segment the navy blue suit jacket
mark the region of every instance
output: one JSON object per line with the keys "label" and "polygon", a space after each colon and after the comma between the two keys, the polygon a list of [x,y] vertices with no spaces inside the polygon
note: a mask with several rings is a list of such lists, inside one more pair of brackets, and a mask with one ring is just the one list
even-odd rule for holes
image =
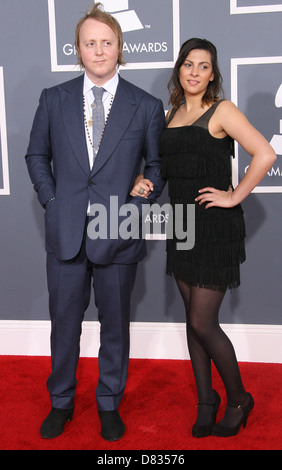
{"label": "navy blue suit jacket", "polygon": [[[74,258],[80,249],[85,231],[86,215],[88,204],[101,204],[109,212],[111,195],[118,197],[118,207],[130,202],[140,209],[142,205],[154,202],[161,192],[165,184],[160,174],[159,139],[165,125],[163,105],[159,100],[120,77],[116,93],[100,147],[92,169],[90,169],[85,134],[83,110],[83,89],[84,75],[51,88],[43,90],[32,128],[26,159],[29,173],[40,202],[44,206],[46,201],[55,196],[55,200],[47,203],[45,214],[46,246],[47,251],[53,252],[58,259],[65,260]],[[146,255],[145,240],[139,239],[124,240],[119,237],[111,240],[108,226],[108,235],[106,239],[93,239],[86,236],[86,246],[88,258],[93,262],[99,264],[122,263],[134,263],[139,261]],[[130,194],[135,178],[140,171],[143,159],[145,159],[145,177],[150,179],[154,184],[154,191],[148,201],[140,197],[131,198]]]}

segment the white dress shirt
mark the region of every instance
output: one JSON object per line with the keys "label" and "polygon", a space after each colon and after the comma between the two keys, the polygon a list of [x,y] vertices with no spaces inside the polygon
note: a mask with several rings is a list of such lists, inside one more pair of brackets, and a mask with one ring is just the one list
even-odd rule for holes
{"label": "white dress shirt", "polygon": [[[119,80],[119,76],[117,72],[112,79],[111,79],[103,85],[105,91],[103,97],[103,103],[105,116],[105,120],[110,110],[110,107],[115,95]],[[91,119],[92,115],[92,108],[91,106],[94,102],[94,97],[92,89],[95,84],[89,78],[85,72],[84,77],[84,85],[83,92],[85,99],[85,114],[86,122]],[[94,150],[89,140],[87,133],[86,124],[85,127],[85,136],[87,145],[89,160],[90,169],[92,169],[94,160]],[[88,132],[92,141],[92,128],[88,126]],[[90,201],[88,205],[87,213],[89,216],[90,210]]]}
{"label": "white dress shirt", "polygon": [[[103,87],[105,91],[103,97],[103,103],[105,116],[105,120],[109,112],[111,104],[115,96],[115,95],[119,80],[119,76],[117,72],[113,78],[104,84]],[[91,106],[94,102],[94,97],[92,89],[95,84],[89,78],[85,72],[84,79],[84,87],[83,91],[85,99],[85,109],[86,123],[90,120],[92,116],[92,110]],[[85,135],[86,139],[89,158],[90,169],[92,169],[94,160],[93,155],[93,147],[92,147],[87,134],[87,130],[85,125]],[[92,127],[87,127],[92,141]]]}

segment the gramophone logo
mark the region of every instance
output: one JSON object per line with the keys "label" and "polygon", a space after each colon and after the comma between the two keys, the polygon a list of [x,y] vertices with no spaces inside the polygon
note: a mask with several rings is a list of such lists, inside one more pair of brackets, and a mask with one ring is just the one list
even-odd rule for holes
{"label": "gramophone logo", "polygon": [[[149,0],[144,1],[136,0],[101,0],[105,10],[118,20],[123,31],[124,47],[124,56],[126,63],[126,69],[147,69],[172,68],[176,60],[180,44],[179,0]],[[50,40],[51,64],[53,72],[60,71],[64,72],[78,71],[76,52],[74,45],[74,30],[78,20],[84,13],[81,8],[81,0],[48,0],[48,5]]]}
{"label": "gramophone logo", "polygon": [[129,9],[129,0],[104,0],[103,2],[104,8],[107,12],[112,14],[117,20],[121,26],[123,32],[135,31],[144,28],[135,10]]}
{"label": "gramophone logo", "polygon": [[[278,155],[282,155],[282,120],[281,118],[279,125],[280,130],[280,134],[278,135],[274,135],[270,143],[274,149],[275,153]],[[275,99],[275,106],[278,108],[282,108],[282,84],[281,84],[277,92]]]}

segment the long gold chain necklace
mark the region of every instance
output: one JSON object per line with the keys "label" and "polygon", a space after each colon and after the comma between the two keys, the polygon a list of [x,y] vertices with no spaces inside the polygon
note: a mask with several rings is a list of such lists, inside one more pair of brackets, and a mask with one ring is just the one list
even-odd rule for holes
{"label": "long gold chain necklace", "polygon": [[[99,143],[98,148],[95,148],[92,141],[89,130],[89,128],[91,128],[93,124],[93,116],[87,121],[86,115],[85,104],[85,97],[83,94],[83,109],[85,126],[88,139],[91,146],[94,150],[97,153],[99,149],[103,136],[107,122],[111,109],[114,97],[112,96],[107,115],[105,119],[104,127],[101,136]],[[94,116],[96,113],[103,104],[102,102],[95,111]],[[90,107],[94,107],[93,105]]]}

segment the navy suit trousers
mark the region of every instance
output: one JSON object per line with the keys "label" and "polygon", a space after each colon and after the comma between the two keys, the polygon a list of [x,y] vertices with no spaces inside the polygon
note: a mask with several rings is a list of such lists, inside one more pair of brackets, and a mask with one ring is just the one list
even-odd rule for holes
{"label": "navy suit trousers", "polygon": [[91,279],[93,279],[93,287],[100,325],[100,344],[98,360],[99,364],[99,380],[96,391],[98,410],[110,411],[117,409],[122,398],[126,383],[129,358],[129,343],[130,301],[135,279],[137,264],[129,264],[95,265],[87,259],[84,243],[81,251],[74,259],[67,261],[58,260],[53,253],[47,253],[47,273],[51,322],[51,349],[52,371],[48,379],[47,384],[53,407],[68,409],[73,408],[76,386],[76,371],[80,350],[80,339],[83,319],[85,311],[88,307],[91,293]]}

